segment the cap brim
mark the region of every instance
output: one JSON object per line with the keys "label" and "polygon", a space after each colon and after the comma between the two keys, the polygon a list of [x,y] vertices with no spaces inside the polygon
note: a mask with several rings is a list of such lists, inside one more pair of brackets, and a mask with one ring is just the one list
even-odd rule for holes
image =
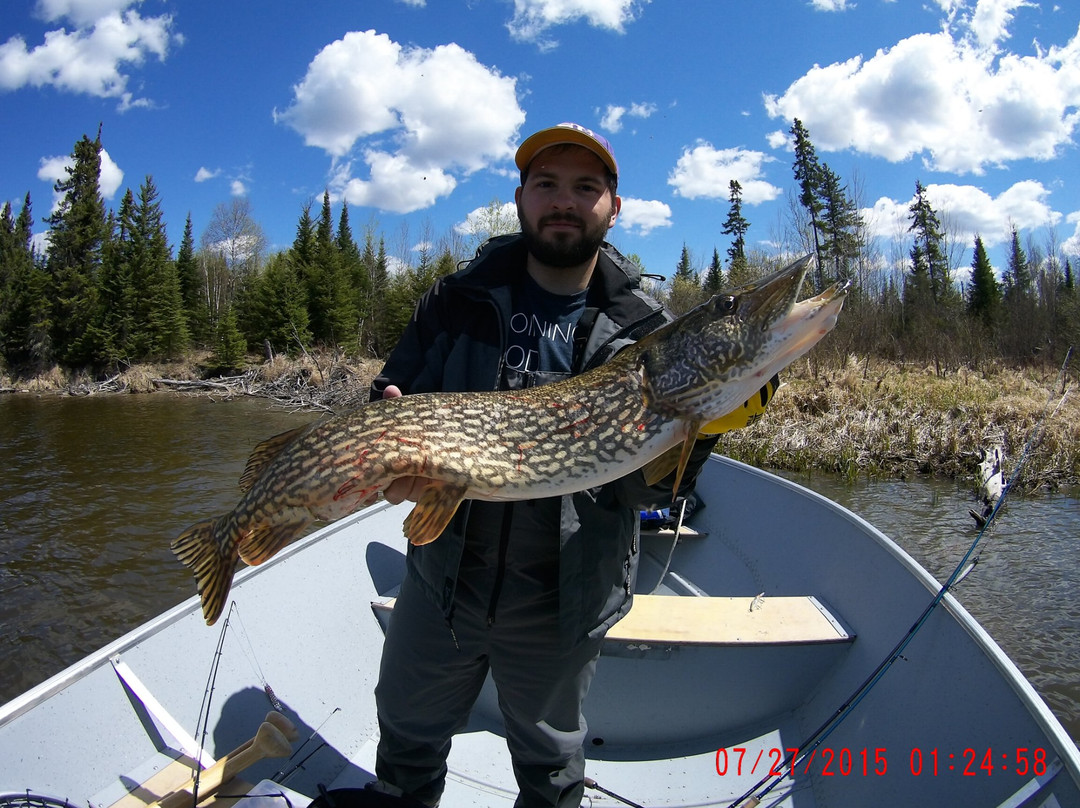
{"label": "cap brim", "polygon": [[536,132],[523,142],[516,153],[515,162],[519,170],[524,171],[541,150],[558,145],[576,145],[584,147],[594,153],[614,175],[618,176],[618,168],[613,156],[594,138],[587,133],[566,127],[554,127]]}

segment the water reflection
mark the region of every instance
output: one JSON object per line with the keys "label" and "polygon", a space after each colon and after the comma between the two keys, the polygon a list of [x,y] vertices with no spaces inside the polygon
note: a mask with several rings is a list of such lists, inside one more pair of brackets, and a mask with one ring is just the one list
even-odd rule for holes
{"label": "water reflection", "polygon": [[[991,529],[984,536],[977,549],[978,565],[952,592],[964,606],[982,624],[1042,694],[1075,740],[1080,739],[1080,618],[1074,606],[1080,598],[1080,568],[1075,562],[1075,545],[1080,533],[1080,501],[1074,493],[1027,497],[1010,495]],[[948,579],[978,533],[968,511],[974,504],[971,490],[954,482],[921,478],[914,481],[861,481],[851,485],[827,475],[784,475],[844,505],[881,529],[940,581]]]}
{"label": "water reflection", "polygon": [[[194,581],[168,550],[169,541],[191,523],[232,508],[238,496],[237,482],[251,448],[260,440],[314,419],[313,415],[282,412],[259,400],[218,401],[157,395],[78,398],[0,397],[0,704],[194,593]],[[1080,738],[1080,619],[1074,605],[1080,598],[1080,574],[1072,549],[1080,530],[1080,503],[1075,496],[1059,495],[1011,500],[984,542],[980,565],[954,592],[1035,684],[1075,738]],[[970,493],[958,484],[931,480],[845,483],[827,475],[790,475],[793,479],[849,507],[892,537],[940,580],[947,578],[975,536]]]}
{"label": "water reflection", "polygon": [[193,580],[169,552],[169,541],[189,524],[232,507],[238,496],[237,482],[251,447],[260,440],[310,420],[314,417],[272,410],[265,401],[245,400],[226,402],[157,395],[72,398],[0,397],[0,625],[0,703],[7,700],[158,613],[193,595]]}

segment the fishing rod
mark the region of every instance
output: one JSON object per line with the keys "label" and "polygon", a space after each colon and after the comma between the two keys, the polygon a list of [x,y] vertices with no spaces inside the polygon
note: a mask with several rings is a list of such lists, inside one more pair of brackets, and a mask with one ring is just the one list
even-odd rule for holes
{"label": "fishing rod", "polygon": [[808,756],[812,756],[821,745],[865,697],[899,658],[953,586],[968,575],[978,562],[978,556],[971,560],[983,537],[990,528],[1008,495],[1021,478],[1024,468],[1035,448],[1041,442],[1047,421],[1063,406],[1068,395],[1065,385],[1065,373],[1073,350],[1069,347],[1061,371],[1061,393],[1057,404],[1051,412],[1050,405],[1056,395],[1051,390],[1041,416],[1034,426],[1011,476],[969,548],[946,581],[908,631],[874,670],[824,722],[776,767],[732,803],[728,808],[754,808],[760,804],[761,800],[789,776],[793,776],[797,765]]}

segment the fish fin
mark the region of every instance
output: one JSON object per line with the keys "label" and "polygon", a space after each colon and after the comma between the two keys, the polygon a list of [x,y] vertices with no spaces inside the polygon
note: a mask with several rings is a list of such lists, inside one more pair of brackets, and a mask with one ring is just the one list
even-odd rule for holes
{"label": "fish fin", "polygon": [[467,491],[466,487],[433,481],[422,492],[414,508],[406,518],[403,525],[403,532],[413,546],[426,544],[438,538],[454,516]]}
{"label": "fish fin", "polygon": [[207,625],[213,625],[223,612],[238,560],[236,555],[230,556],[221,552],[222,543],[216,538],[220,520],[209,520],[193,525],[171,542],[172,553],[193,572],[201,600],[203,615]]}
{"label": "fish fin", "polygon": [[683,443],[666,451],[642,467],[646,484],[652,486],[656,485],[675,471],[675,477],[673,499],[678,497],[678,491],[701,425],[700,421],[688,422]]}
{"label": "fish fin", "polygon": [[700,421],[690,423],[682,446],[682,450],[678,462],[673,489],[673,501],[678,498],[680,486],[693,448],[696,442],[697,436],[702,425]]}
{"label": "fish fin", "polygon": [[311,523],[312,519],[299,520],[258,525],[247,532],[238,547],[239,557],[249,566],[257,566],[267,561],[302,534]]}
{"label": "fish fin", "polygon": [[303,426],[282,433],[266,440],[256,445],[249,457],[239,483],[241,491],[246,492],[252,487],[262,472],[281,452],[288,445],[302,432],[307,430],[308,426]]}
{"label": "fish fin", "polygon": [[646,485],[655,486],[678,468],[678,461],[681,450],[681,446],[675,446],[648,462],[642,469]]}

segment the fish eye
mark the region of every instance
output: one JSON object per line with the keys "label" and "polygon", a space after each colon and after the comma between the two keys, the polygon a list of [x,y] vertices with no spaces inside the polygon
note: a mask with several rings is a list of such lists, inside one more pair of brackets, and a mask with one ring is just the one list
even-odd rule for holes
{"label": "fish eye", "polygon": [[735,312],[738,306],[738,302],[735,296],[728,295],[718,296],[715,300],[715,309],[718,314],[731,314]]}

